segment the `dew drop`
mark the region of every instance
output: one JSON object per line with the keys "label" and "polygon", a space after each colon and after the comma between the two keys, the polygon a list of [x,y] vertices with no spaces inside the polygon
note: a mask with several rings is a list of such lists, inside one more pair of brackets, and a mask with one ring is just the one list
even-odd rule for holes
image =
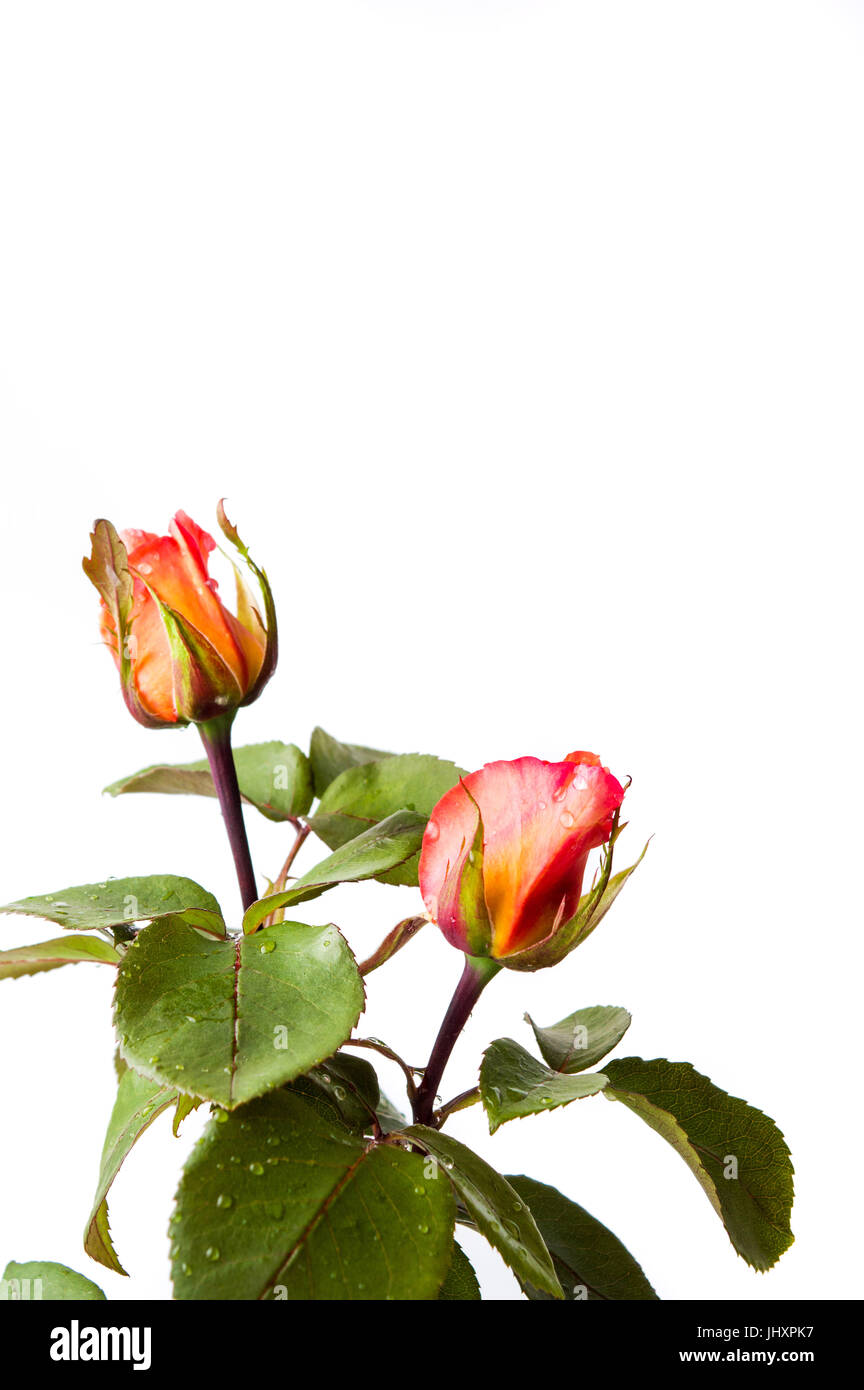
{"label": "dew drop", "polygon": [[260,953],[265,954],[272,953],[275,949],[275,942],[269,939],[261,942],[259,949]]}
{"label": "dew drop", "polygon": [[227,1111],[221,1109],[217,1109],[214,1114],[213,1118],[218,1123],[223,1124],[227,1122],[229,1117]]}
{"label": "dew drop", "polygon": [[560,786],[553,791],[552,798],[555,802],[559,802],[563,801],[566,795],[566,787]]}
{"label": "dew drop", "polygon": [[263,1175],[264,1170],[263,1165],[259,1162],[255,1161],[248,1165],[248,1171],[255,1176]]}
{"label": "dew drop", "polygon": [[219,1248],[215,1246],[209,1246],[205,1251],[205,1258],[210,1261],[215,1262],[220,1261],[221,1255]]}
{"label": "dew drop", "polygon": [[233,1204],[233,1197],[227,1193],[222,1193],[217,1197],[216,1206],[221,1209],[229,1209]]}
{"label": "dew drop", "polygon": [[569,829],[573,826],[575,822],[572,814],[568,811],[563,811],[560,817],[560,822],[562,826]]}
{"label": "dew drop", "polygon": [[440,836],[440,829],[437,823],[431,820],[430,820],[427,825],[425,837],[430,843],[436,842]]}

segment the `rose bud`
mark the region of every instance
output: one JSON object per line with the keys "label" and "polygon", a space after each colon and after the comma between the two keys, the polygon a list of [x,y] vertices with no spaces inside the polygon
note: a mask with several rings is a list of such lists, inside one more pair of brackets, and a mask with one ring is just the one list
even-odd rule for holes
{"label": "rose bud", "polygon": [[256,699],[275,667],[278,647],[275,613],[267,578],[254,564],[219,503],[219,525],[257,579],[262,595],[263,617],[236,565],[237,615],[228,610],[219,596],[217,582],[208,574],[208,558],[216,541],[181,511],[176,512],[166,537],[135,530],[118,534],[109,521],[98,520],[93,528],[91,556],[82,565],[101,596],[101,632],[119,670],[125,701],[134,717],[149,728],[208,722]]}
{"label": "rose bud", "polygon": [[[601,901],[609,883],[612,843],[618,834],[618,815],[625,789],[592,753],[574,752],[561,762],[547,762],[534,757],[494,762],[465,777],[438,802],[426,827],[419,864],[419,882],[427,909],[450,943],[472,957],[489,957],[510,968],[534,970],[557,962],[585,938],[609,904]],[[609,844],[599,883],[584,899],[579,899],[589,851]],[[609,890],[614,897],[620,886],[613,882]]]}

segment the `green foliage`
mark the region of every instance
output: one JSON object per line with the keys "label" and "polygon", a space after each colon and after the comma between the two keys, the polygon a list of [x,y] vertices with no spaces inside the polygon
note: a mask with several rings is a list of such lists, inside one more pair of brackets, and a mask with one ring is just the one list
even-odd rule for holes
{"label": "green foliage", "polygon": [[[306,814],[313,799],[312,766],[308,758],[296,745],[272,741],[233,749],[233,756],[242,798],[272,821],[285,821]],[[112,796],[134,793],[158,793],[180,795],[195,795],[214,798],[216,794],[207,758],[184,764],[154,764],[115,782],[103,789]]]}
{"label": "green foliage", "polygon": [[315,795],[321,797],[332,781],[348,768],[382,760],[393,755],[386,752],[362,746],[340,742],[320,727],[316,727],[312,732],[309,756],[313,773]]}
{"label": "green foliage", "polygon": [[[570,1301],[621,1300],[656,1300],[657,1296],[637,1262],[613,1233],[589,1213],[554,1188],[520,1175],[510,1175],[507,1180],[529,1207],[546,1244],[566,1299]],[[550,1295],[523,1283],[523,1291],[531,1300],[547,1300]]]}
{"label": "green foliage", "polygon": [[480,1072],[480,1093],[492,1133],[506,1121],[554,1109],[575,1100],[596,1094],[607,1085],[607,1077],[601,1073],[583,1074],[568,1074],[554,1071],[538,1061],[512,1039],[498,1039],[490,1045],[484,1054]]}
{"label": "green foliage", "polygon": [[405,1131],[406,1137],[413,1140],[443,1168],[471,1221],[520,1278],[560,1299],[562,1292],[549,1253],[528,1207],[506,1180],[478,1155],[451,1136],[421,1125],[415,1125]]}
{"label": "green foliage", "polygon": [[0,906],[0,912],[17,913],[44,918],[64,927],[79,930],[121,928],[145,919],[155,921],[166,916],[183,913],[189,922],[214,935],[224,936],[225,929],[218,902],[212,895],[192,880],[172,875],[152,875],[105,881],[58,890],[51,894],[29,897]]}
{"label": "green foliage", "polygon": [[[465,774],[454,764],[428,755],[410,754],[389,756],[384,759],[347,767],[325,789],[315,813],[309,819],[312,828],[331,849],[337,849],[366,830],[400,810],[413,811],[427,820],[439,799]],[[384,882],[411,886],[417,886],[417,855],[406,863],[378,876]]]}
{"label": "green foliage", "polygon": [[771,1267],[794,1240],[789,1223],[793,1198],[793,1170],[787,1145],[775,1123],[761,1111],[719,1089],[688,1063],[675,1063],[662,1059],[646,1060],[634,1057],[616,1060],[606,1065],[609,1084],[604,1093],[608,1099],[621,1101],[671,1144],[691,1169],[724,1224],[734,1247],[750,1265],[762,1271]]}
{"label": "green foliage", "polygon": [[20,1263],[11,1260],[7,1265],[0,1283],[0,1301],[105,1301],[105,1294],[97,1285],[83,1275],[59,1263],[40,1261]]}
{"label": "green foliage", "polygon": [[155,1083],[127,1068],[119,1079],[117,1095],[108,1126],[101,1159],[96,1193],[84,1236],[84,1249],[94,1260],[122,1275],[126,1274],[115,1251],[109,1229],[107,1199],[108,1192],[124,1160],[140,1136],[159,1115],[178,1100],[176,1089]]}
{"label": "green foliage", "polygon": [[202,1144],[194,1149],[183,1173],[171,1226],[173,1283],[177,1299],[354,1300],[428,1300],[436,1297],[451,1264],[455,1205],[449,1183],[425,1180],[423,1158],[396,1145],[365,1140],[309,1106],[301,1097],[283,1090],[210,1122]]}
{"label": "green foliage", "polygon": [[169,918],[146,929],[129,948],[119,969],[115,1002],[115,1017],[122,1055],[133,1068],[153,1080],[231,1109],[296,1077],[331,1054],[347,1039],[364,1005],[363,985],[350,950],[336,927],[285,922],[265,928],[253,936],[219,941],[205,938],[179,918]]}
{"label": "green foliage", "polygon": [[479,1301],[481,1297],[480,1287],[473,1266],[458,1242],[454,1242],[450,1268],[438,1295],[439,1301]]}
{"label": "green foliage", "polygon": [[597,1063],[615,1047],[627,1031],[632,1020],[628,1011],[620,1007],[606,1006],[594,1006],[577,1011],[555,1024],[542,1029],[526,1014],[526,1020],[533,1029],[542,1057],[553,1070],[570,1074],[583,1071]]}
{"label": "green foliage", "polygon": [[0,952],[0,979],[13,978],[40,973],[58,968],[64,965],[83,962],[119,964],[120,956],[112,945],[101,937],[82,935],[72,935],[30,945],[19,947]]}
{"label": "green foliage", "polygon": [[273,911],[309,900],[340,884],[378,877],[415,856],[420,847],[426,822],[424,818],[411,811],[400,811],[351,840],[309,871],[290,888],[255,902],[244,915],[243,930],[247,934],[256,930],[259,924]]}

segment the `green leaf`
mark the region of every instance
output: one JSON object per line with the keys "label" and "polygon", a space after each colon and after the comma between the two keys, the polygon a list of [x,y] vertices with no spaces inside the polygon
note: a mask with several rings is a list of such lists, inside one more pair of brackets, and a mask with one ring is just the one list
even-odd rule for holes
{"label": "green leaf", "polygon": [[32,975],[57,968],[67,964],[83,962],[119,964],[120,956],[111,944],[103,938],[85,935],[77,936],[72,935],[0,952],[0,979]]}
{"label": "green leaf", "polygon": [[454,1202],[449,1184],[425,1180],[423,1157],[394,1145],[368,1142],[318,1114],[297,1095],[281,1090],[208,1127],[202,1143],[193,1150],[183,1173],[171,1226],[174,1288],[176,1299],[324,1301],[434,1300],[447,1272],[453,1244]]}
{"label": "green leaf", "polygon": [[344,1052],[340,1052],[291,1083],[291,1089],[308,1101],[321,1114],[344,1125],[352,1131],[364,1133],[372,1128],[380,1098],[377,1074],[369,1062]]}
{"label": "green leaf", "polygon": [[556,1297],[562,1297],[562,1292],[549,1254],[529,1209],[503,1176],[497,1172],[478,1155],[451,1136],[421,1125],[414,1125],[404,1131],[404,1136],[415,1142],[441,1165],[476,1226],[519,1277]]}
{"label": "green leaf", "polygon": [[389,753],[359,745],[343,743],[331,736],[319,726],[314,729],[311,737],[310,758],[313,774],[315,794],[320,797],[335,778],[349,768],[391,757]]}
{"label": "green leaf", "polygon": [[96,1192],[84,1235],[84,1249],[94,1260],[124,1276],[127,1272],[121,1264],[114,1248],[109,1229],[107,1199],[108,1192],[124,1160],[138,1139],[157,1117],[177,1100],[177,1089],[158,1085],[127,1068],[120,1079],[117,1092],[104,1143]]}
{"label": "green leaf", "polygon": [[[657,1296],[641,1267],[618,1238],[599,1221],[554,1188],[521,1175],[508,1175],[508,1181],[529,1207],[550,1253],[566,1299],[570,1301],[625,1300],[639,1301],[656,1300]],[[529,1286],[522,1285],[530,1300],[548,1300],[548,1295]]]}
{"label": "green leaf", "polygon": [[[427,820],[440,798],[465,774],[455,764],[427,755],[410,754],[394,756],[346,769],[326,788],[315,814],[308,819],[312,828],[331,849],[337,849],[366,830],[400,810],[413,811]],[[417,856],[387,873],[375,876],[385,882],[417,887]]]}
{"label": "green leaf", "polygon": [[507,1038],[494,1041],[484,1053],[480,1073],[480,1093],[489,1122],[490,1134],[506,1121],[548,1111],[582,1098],[596,1094],[607,1085],[607,1077],[601,1073],[570,1075],[552,1070],[533,1057],[514,1040]]}
{"label": "green leaf", "polygon": [[243,921],[244,934],[254,932],[262,921],[276,909],[313,899],[329,889],[343,883],[354,882],[376,877],[414,857],[419,850],[426,822],[423,817],[409,811],[400,811],[351,840],[309,871],[290,888],[254,902],[246,911]]}
{"label": "green leaf", "polygon": [[59,1263],[40,1261],[20,1263],[11,1260],[7,1265],[0,1283],[0,1301],[105,1301],[105,1294],[97,1285],[84,1276]]}
{"label": "green leaf", "polygon": [[723,1222],[735,1249],[747,1262],[760,1271],[772,1267],[794,1239],[789,1223],[793,1198],[793,1169],[784,1137],[771,1119],[744,1101],[722,1091],[687,1063],[675,1063],[662,1059],[646,1060],[634,1057],[611,1061],[606,1067],[609,1083],[604,1095],[624,1103],[670,1143],[691,1169]]}
{"label": "green leaf", "polygon": [[468,853],[451,865],[441,888],[436,915],[440,919],[449,917],[455,913],[455,918],[464,924],[466,949],[469,955],[481,957],[490,955],[494,933],[486,901],[484,882],[484,826],[480,808],[465,784],[463,790],[477,812],[477,820],[471,847]]}
{"label": "green leaf", "polygon": [[438,1295],[439,1301],[481,1301],[480,1285],[470,1261],[458,1243],[454,1241],[452,1261],[447,1275]]}
{"label": "green leaf", "polygon": [[364,1005],[363,986],[351,952],[337,928],[285,922],[264,929],[254,936],[218,941],[206,939],[178,918],[169,918],[144,930],[129,948],[118,971],[114,1014],[123,1056],[142,1075],[231,1109],[291,1080],[334,1053],[348,1037]]}
{"label": "green leaf", "polygon": [[30,897],[0,906],[0,912],[15,913],[41,917],[71,929],[102,929],[128,925],[136,921],[148,919],[154,920],[183,912],[191,923],[213,935],[224,936],[225,928],[218,902],[212,895],[192,880],[172,875],[151,876],[116,879],[59,890],[51,894]]}
{"label": "green leaf", "polygon": [[[254,806],[269,820],[280,822],[304,815],[311,805],[313,797],[311,764],[306,756],[296,745],[273,741],[233,749],[233,754],[241,795],[246,803]],[[159,764],[150,766],[119,780],[105,788],[105,792],[113,796],[131,793],[152,793],[196,795],[214,798],[216,793],[207,759],[179,765]]]}
{"label": "green leaf", "polygon": [[613,1049],[625,1034],[632,1020],[628,1010],[611,1006],[594,1006],[577,1011],[557,1023],[546,1028],[539,1027],[527,1013],[525,1017],[533,1030],[542,1056],[553,1070],[569,1074],[580,1072],[596,1064]]}

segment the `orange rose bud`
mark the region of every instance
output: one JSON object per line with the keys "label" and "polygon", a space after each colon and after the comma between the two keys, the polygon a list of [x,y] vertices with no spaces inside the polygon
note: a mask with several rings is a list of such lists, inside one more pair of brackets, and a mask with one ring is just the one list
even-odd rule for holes
{"label": "orange rose bud", "polygon": [[133,716],[147,727],[167,727],[206,722],[255,700],[277,664],[277,633],[275,612],[266,575],[255,566],[219,503],[219,524],[258,581],[263,601],[263,618],[237,566],[237,614],[230,613],[219,596],[217,582],[208,574],[208,559],[216,544],[213,538],[178,510],[165,537],[131,529],[119,536],[109,521],[97,520],[92,536],[92,552],[82,565],[101,596],[101,631],[119,669],[125,701]]}
{"label": "orange rose bud", "polygon": [[[614,840],[624,789],[593,753],[577,752],[558,764],[531,757],[490,763],[460,781],[437,803],[426,828],[419,865],[419,882],[428,911],[451,943],[470,956],[490,957],[511,968],[535,969],[556,963],[588,933],[580,926],[580,895],[589,851]],[[611,843],[604,869],[607,881],[611,858]]]}

